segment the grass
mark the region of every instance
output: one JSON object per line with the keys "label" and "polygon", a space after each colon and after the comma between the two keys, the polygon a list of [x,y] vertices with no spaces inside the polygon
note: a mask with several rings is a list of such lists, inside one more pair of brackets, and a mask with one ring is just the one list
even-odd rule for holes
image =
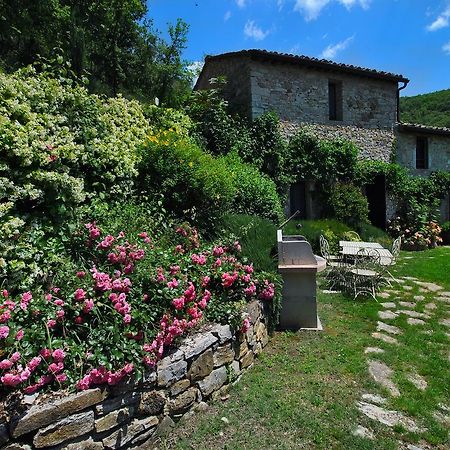
{"label": "grass", "polygon": [[[415,443],[425,440],[435,449],[448,448],[448,434],[444,426],[433,417],[439,403],[448,404],[450,387],[447,330],[437,321],[448,314],[445,304],[436,301],[437,311],[426,327],[434,331],[432,335],[420,333],[419,328],[406,325],[406,317],[401,315],[391,323],[406,331],[399,337],[399,348],[376,340],[370,336],[375,329],[379,304],[370,300],[354,302],[339,295],[319,295],[320,316],[325,328],[323,333],[303,332],[295,333],[277,332],[251,370],[244,374],[240,382],[232,388],[228,401],[216,401],[207,412],[199,413],[181,422],[170,436],[159,443],[162,449],[384,449],[398,449],[399,441]],[[446,290],[450,291],[449,263],[450,259],[450,248],[441,248],[419,253],[403,253],[395,270],[395,276],[416,276],[421,279],[441,284]],[[364,416],[357,410],[356,403],[365,392],[388,396],[387,409],[396,409],[428,429],[420,434],[409,433],[399,427],[389,428]],[[396,399],[389,397],[386,391],[372,380],[367,370],[367,356],[363,355],[366,347],[376,345],[385,349],[385,354],[375,356],[394,370],[393,380],[398,386],[402,395]],[[427,378],[429,388],[424,392],[418,391],[405,377],[412,370]],[[371,429],[376,437],[374,440],[354,436],[352,432],[358,423]],[[420,287],[410,282],[413,291],[407,292],[396,286],[404,300],[408,301],[419,292]],[[433,294],[420,293],[428,297],[422,304],[432,300]],[[227,417],[229,424],[222,422],[221,417]]]}

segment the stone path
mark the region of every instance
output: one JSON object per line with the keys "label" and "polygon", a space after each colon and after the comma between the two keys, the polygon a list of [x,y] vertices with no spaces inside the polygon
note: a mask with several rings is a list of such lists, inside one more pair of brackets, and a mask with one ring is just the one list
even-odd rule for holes
{"label": "stone path", "polygon": [[[373,380],[388,394],[388,399],[374,393],[364,393],[357,405],[360,412],[366,417],[390,427],[400,426],[408,431],[418,433],[426,430],[418,421],[398,411],[389,408],[389,398],[396,398],[401,397],[401,390],[395,383],[395,369],[382,361],[385,351],[383,345],[400,347],[408,343],[403,340],[404,328],[410,326],[418,326],[422,328],[417,332],[429,335],[433,335],[433,329],[426,328],[439,309],[439,304],[450,305],[450,292],[443,291],[443,287],[433,283],[424,282],[412,277],[403,277],[400,281],[398,290],[391,289],[377,296],[382,299],[390,300],[379,303],[380,309],[377,314],[379,319],[376,324],[376,329],[371,336],[379,342],[381,346],[369,346],[364,349],[364,353],[367,357],[368,371]],[[419,391],[426,392],[429,381],[423,376],[417,372],[411,364],[410,371],[403,376]],[[435,411],[434,416],[437,422],[450,426],[450,409],[443,404],[443,409],[439,408]],[[351,432],[355,435],[371,440],[376,439],[372,430],[360,424]],[[412,450],[427,450],[433,447],[423,441],[415,445],[399,441],[399,449]],[[450,327],[450,317],[440,319],[438,323],[443,327]],[[416,289],[425,295],[413,295],[409,292]],[[406,324],[401,318],[406,316]],[[450,333],[446,333],[449,340]],[[410,285],[415,283],[416,287]]]}

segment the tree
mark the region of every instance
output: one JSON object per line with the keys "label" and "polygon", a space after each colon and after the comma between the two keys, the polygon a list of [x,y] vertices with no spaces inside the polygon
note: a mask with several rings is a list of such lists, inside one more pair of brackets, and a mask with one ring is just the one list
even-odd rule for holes
{"label": "tree", "polygon": [[51,59],[57,53],[62,55],[64,60],[69,62],[76,76],[88,76],[91,91],[114,96],[120,93],[145,100],[152,100],[156,97],[169,106],[175,106],[190,89],[190,74],[187,68],[187,62],[182,60],[181,55],[186,46],[188,27],[180,18],[175,25],[169,25],[170,40],[166,42],[153,28],[151,20],[146,19],[148,11],[145,0],[20,0],[0,0],[0,66],[9,72],[34,62],[40,58]]}

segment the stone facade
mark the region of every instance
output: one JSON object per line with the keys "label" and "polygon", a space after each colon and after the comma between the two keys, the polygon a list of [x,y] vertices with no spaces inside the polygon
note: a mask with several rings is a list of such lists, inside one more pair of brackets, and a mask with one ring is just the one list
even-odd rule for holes
{"label": "stone facade", "polygon": [[[358,148],[360,158],[388,162],[396,157],[398,163],[407,168],[415,175],[428,176],[435,170],[450,170],[450,130],[398,123],[398,103],[399,83],[409,83],[407,79],[399,75],[305,57],[258,50],[243,50],[243,51],[208,57],[195,89],[210,89],[209,79],[223,75],[228,81],[224,94],[232,109],[252,119],[268,111],[273,111],[280,117],[282,129],[286,137],[290,137],[301,128],[305,128],[319,139],[344,139],[352,141]],[[428,136],[429,169],[416,169],[415,164],[416,135]],[[318,218],[321,214],[320,206],[314,200],[314,184],[307,179],[305,189],[306,203],[304,207],[307,218]],[[339,109],[338,120],[330,120],[330,109],[329,82],[337,87],[335,102]],[[379,195],[385,197],[386,219],[392,218],[396,207],[380,188]],[[442,201],[441,220],[450,220],[450,206],[448,197]],[[380,203],[374,197],[369,202]],[[287,213],[293,213],[287,204]]]}
{"label": "stone facade", "polygon": [[[397,149],[396,154],[397,162],[408,169],[413,175],[428,176],[433,172],[439,170],[450,171],[450,136],[428,135],[421,133],[403,132],[397,132]],[[416,169],[416,140],[418,136],[427,137],[428,143],[428,169]]]}
{"label": "stone facade", "polygon": [[348,125],[327,125],[290,122],[283,121],[281,125],[284,135],[288,138],[292,136],[298,131],[302,129],[322,140],[339,139],[344,139],[353,142],[358,148],[360,158],[387,162],[391,161],[395,140],[395,135],[392,129],[365,128]]}
{"label": "stone facade", "polygon": [[[371,79],[360,76],[319,70],[291,65],[279,65],[254,61],[250,65],[251,87],[251,102],[252,118],[256,117],[267,111],[273,111],[277,113],[281,120],[296,122],[333,125],[338,124],[369,128],[391,128],[396,119],[397,103],[397,82],[377,79]],[[342,95],[342,120],[329,120],[329,109],[328,86],[329,81],[341,83]]]}
{"label": "stone facade", "polygon": [[241,114],[247,117],[251,116],[251,88],[250,63],[246,57],[238,57],[231,63],[227,60],[218,60],[204,66],[201,77],[199,78],[195,88],[197,90],[207,90],[216,86],[210,83],[211,78],[226,77],[226,83],[223,89],[223,93],[229,104],[230,108],[233,112]]}
{"label": "stone facade", "polygon": [[[396,159],[399,164],[407,168],[412,174],[420,176],[429,176],[432,172],[440,170],[445,171],[450,171],[450,130],[440,135],[433,132],[428,134],[425,127],[421,127],[416,131],[411,130],[409,131],[405,130],[400,127],[396,133],[397,140]],[[418,137],[426,137],[428,144],[428,169],[416,169],[416,142]],[[445,221],[450,220],[450,193],[441,201],[440,214],[441,221]]]}
{"label": "stone facade", "polygon": [[140,383],[129,382],[109,388],[92,389],[51,400],[36,397],[11,410],[9,419],[0,423],[0,450],[21,450],[44,449],[60,450],[149,449],[155,437],[167,432],[183,415],[206,407],[205,401],[225,395],[231,383],[237,380],[242,373],[250,367],[258,354],[268,342],[267,317],[262,303],[256,301],[247,305],[251,327],[245,334],[233,334],[228,325],[210,325],[184,340],[179,348],[159,362],[155,370],[146,374]]}

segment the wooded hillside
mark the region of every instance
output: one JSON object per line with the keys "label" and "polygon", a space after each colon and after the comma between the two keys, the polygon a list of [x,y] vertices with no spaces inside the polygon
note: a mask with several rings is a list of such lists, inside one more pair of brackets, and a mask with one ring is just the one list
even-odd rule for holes
{"label": "wooded hillside", "polygon": [[450,89],[447,89],[426,94],[401,98],[400,104],[401,110],[401,118],[402,122],[416,123],[433,126],[444,127],[450,127]]}

